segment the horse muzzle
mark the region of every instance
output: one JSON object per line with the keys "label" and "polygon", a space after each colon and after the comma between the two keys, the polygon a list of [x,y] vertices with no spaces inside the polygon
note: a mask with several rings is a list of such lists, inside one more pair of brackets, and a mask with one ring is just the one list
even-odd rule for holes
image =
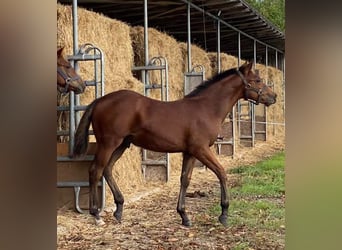
{"label": "horse muzzle", "polygon": [[78,80],[74,80],[69,82],[69,86],[70,90],[74,91],[75,94],[79,94],[83,93],[86,87],[85,82],[80,79],[76,79]]}
{"label": "horse muzzle", "polygon": [[264,105],[268,107],[269,106],[276,103],[276,101],[277,95],[275,94],[272,96],[268,96],[264,102]]}

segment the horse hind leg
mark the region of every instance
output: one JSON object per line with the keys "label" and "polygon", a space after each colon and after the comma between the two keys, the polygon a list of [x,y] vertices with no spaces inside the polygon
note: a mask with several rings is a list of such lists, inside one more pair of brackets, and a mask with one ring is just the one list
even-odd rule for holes
{"label": "horse hind leg", "polygon": [[116,210],[113,215],[115,215],[114,216],[118,222],[121,222],[123,208],[124,198],[112,174],[112,170],[115,163],[122,155],[127,148],[129,147],[129,142],[128,144],[126,139],[113,153],[110,160],[109,164],[105,167],[104,172],[104,176],[110,188],[113,195],[116,206]]}
{"label": "horse hind leg", "polygon": [[109,163],[113,152],[116,147],[111,144],[98,143],[98,148],[96,153],[94,162],[92,164],[89,170],[89,185],[90,189],[89,198],[89,208],[90,214],[95,217],[95,221],[97,225],[103,225],[104,223],[99,214],[98,203],[99,202],[98,197],[98,184],[100,179],[103,175],[104,170]]}

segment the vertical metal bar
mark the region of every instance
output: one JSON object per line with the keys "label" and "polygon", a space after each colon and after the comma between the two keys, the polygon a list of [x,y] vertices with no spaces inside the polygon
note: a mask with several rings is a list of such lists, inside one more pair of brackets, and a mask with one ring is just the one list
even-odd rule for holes
{"label": "vertical metal bar", "polygon": [[[102,93],[99,90],[98,76],[97,61],[96,59],[93,60],[94,66],[94,73],[95,89],[95,98],[98,98],[100,93]],[[96,52],[95,47],[93,50],[93,53],[95,56]]]}
{"label": "vertical metal bar", "polygon": [[[268,48],[267,44],[265,50],[266,64],[265,62],[266,66],[266,84],[270,83],[269,82],[268,75]],[[267,118],[267,111],[265,106],[264,106],[265,122],[266,122],[265,125],[265,141],[267,141],[267,131],[268,127]]]}
{"label": "vertical metal bar", "polygon": [[[277,70],[278,68],[278,52],[279,51],[275,50],[275,62],[276,60],[275,64],[276,64],[275,66]],[[276,126],[277,125],[273,124],[273,135],[275,135],[276,131]],[[273,92],[275,89],[275,84],[273,84]],[[277,122],[275,120],[275,117],[273,117],[273,122]]]}
{"label": "vertical metal bar", "polygon": [[100,49],[101,61],[100,60],[101,66],[100,68],[101,72],[101,96],[104,96],[105,94],[105,86],[104,81],[105,83],[104,67],[104,59],[105,61],[103,53]]}
{"label": "vertical metal bar", "polygon": [[[251,116],[252,124],[251,128],[252,132],[251,130],[252,138],[252,147],[256,146],[255,145],[255,125],[256,127],[255,122],[255,106],[252,102],[251,107]],[[253,44],[254,60],[254,69],[256,69],[257,52],[256,49],[256,41],[255,39]]]}
{"label": "vertical metal bar", "polygon": [[[241,116],[240,111],[241,113],[241,106],[240,108],[241,102],[239,99],[237,103],[238,111],[237,109],[238,119],[238,129],[239,133],[238,131],[239,138],[240,140],[241,134]],[[238,33],[238,67],[240,67],[241,59],[241,35],[239,31]]]}
{"label": "vertical metal bar", "polygon": [[188,39],[187,43],[187,47],[188,63],[188,72],[190,72],[192,67],[190,66],[192,65],[191,58],[191,7],[190,2],[188,2],[187,11],[187,39]]}
{"label": "vertical metal bar", "polygon": [[238,32],[238,67],[240,66],[241,60],[241,34],[242,33]]}
{"label": "vertical metal bar", "polygon": [[[73,150],[74,142],[74,136],[76,124],[75,123],[75,95],[73,91],[70,91],[69,96],[69,154],[71,155]],[[77,54],[78,44],[78,25],[77,4],[77,0],[73,0],[72,4],[72,8],[73,28],[73,52],[75,56]],[[77,71],[78,68],[77,61],[74,61],[74,65],[73,65],[76,71]]]}
{"label": "vertical metal bar", "polygon": [[169,101],[169,91],[168,93],[169,88],[169,84],[168,77],[169,79],[168,74],[168,67],[169,69],[168,64],[168,62],[166,58],[165,59],[165,75],[166,91],[166,101]]}
{"label": "vertical metal bar", "polygon": [[[145,59],[145,66],[148,66],[149,62],[149,51],[148,32],[148,4],[147,0],[144,0],[144,41]],[[148,76],[148,71],[146,70],[144,70],[144,74],[143,83],[145,84],[144,91],[144,95],[148,95],[149,93],[150,92],[146,89],[146,85],[147,85],[149,81]]]}
{"label": "vertical metal bar", "polygon": [[254,52],[254,69],[256,69],[257,57],[256,44],[256,40],[254,40],[254,44],[253,48]]}
{"label": "vertical metal bar", "polygon": [[[221,71],[221,59],[220,55],[221,51],[221,23],[219,18],[217,21],[217,73],[220,73]],[[218,14],[218,18],[220,17],[221,11],[219,11]]]}
{"label": "vertical metal bar", "polygon": [[286,91],[285,90],[285,83],[286,85],[285,80],[285,54],[283,54],[283,110],[285,111],[286,104],[285,103],[286,100],[285,95]]}

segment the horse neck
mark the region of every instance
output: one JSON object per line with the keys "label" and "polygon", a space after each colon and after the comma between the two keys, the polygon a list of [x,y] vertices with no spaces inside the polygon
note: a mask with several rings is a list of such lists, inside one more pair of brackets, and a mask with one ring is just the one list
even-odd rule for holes
{"label": "horse neck", "polygon": [[211,86],[200,94],[203,98],[206,103],[214,112],[216,116],[223,120],[232,109],[239,99],[243,97],[244,86],[242,82],[237,75],[236,76],[228,77],[223,79]]}

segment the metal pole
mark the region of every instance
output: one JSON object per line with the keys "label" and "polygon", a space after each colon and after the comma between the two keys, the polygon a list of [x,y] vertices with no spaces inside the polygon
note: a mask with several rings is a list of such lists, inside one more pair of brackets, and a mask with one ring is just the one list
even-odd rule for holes
{"label": "metal pole", "polygon": [[191,58],[191,7],[190,3],[188,3],[187,10],[187,31],[188,37],[187,46],[188,64],[188,72],[190,72],[192,67],[190,66],[192,65]]}
{"label": "metal pole", "polygon": [[256,44],[256,40],[254,40],[254,48],[253,46],[254,54],[254,70],[256,68],[257,58]]}
{"label": "metal pole", "polygon": [[[266,60],[266,84],[270,83],[269,82],[268,75],[268,47],[266,44],[266,56],[265,54]],[[265,105],[264,107],[264,111],[266,124],[265,129],[265,141],[267,141],[267,127],[268,129],[267,122],[267,111]]]}
{"label": "metal pole", "polygon": [[[69,96],[69,109],[70,107],[69,114],[69,155],[71,155],[73,150],[74,142],[74,136],[76,124],[75,119],[75,96],[73,91],[70,91]],[[78,25],[77,4],[77,0],[73,0],[72,4],[72,8],[73,28],[73,54],[75,55],[77,54],[78,44]],[[74,61],[74,65],[73,65],[76,71],[77,71],[78,68],[77,61]]]}
{"label": "metal pole", "polygon": [[[254,148],[255,144],[255,125],[256,127],[255,118],[255,106],[252,102],[251,107],[251,113],[252,127],[251,125],[252,132],[251,130],[252,138],[252,145]],[[256,69],[257,52],[256,49],[256,41],[255,39],[253,44],[254,60],[254,69]]]}
{"label": "metal pole", "polygon": [[220,20],[219,18],[221,14],[221,10],[220,10],[217,15],[218,16],[217,25],[217,73],[220,73],[221,71],[221,59],[220,55],[221,51],[221,45],[220,41],[221,39],[220,37],[221,33],[220,35],[221,30],[220,25]]}
{"label": "metal pole", "polygon": [[[148,66],[149,62],[149,56],[148,29],[148,5],[147,0],[144,0],[144,40],[145,60],[145,66]],[[149,81],[148,76],[148,72],[147,70],[143,70],[142,73],[143,77],[144,89],[144,95],[147,96],[149,95],[149,92],[146,87]],[[142,161],[146,161],[147,157],[147,151],[144,149],[142,149]]]}
{"label": "metal pole", "polygon": [[[148,4],[147,0],[144,0],[144,41],[145,59],[145,66],[148,66],[149,62],[149,51],[148,32]],[[148,76],[148,71],[146,70],[142,71],[144,72],[143,75],[144,75],[143,82],[145,84],[144,91],[144,95],[148,95],[148,91],[149,92],[146,88],[146,84],[147,85],[149,81]]]}
{"label": "metal pole", "polygon": [[242,33],[238,32],[238,66],[239,68],[241,61],[240,63],[241,59],[241,34]]}

